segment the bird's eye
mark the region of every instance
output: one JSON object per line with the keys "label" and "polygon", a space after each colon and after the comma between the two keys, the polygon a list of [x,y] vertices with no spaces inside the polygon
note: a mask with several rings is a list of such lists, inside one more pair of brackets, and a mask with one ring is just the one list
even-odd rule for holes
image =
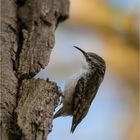
{"label": "bird's eye", "polygon": [[91,59],[89,58],[86,60],[91,61]]}

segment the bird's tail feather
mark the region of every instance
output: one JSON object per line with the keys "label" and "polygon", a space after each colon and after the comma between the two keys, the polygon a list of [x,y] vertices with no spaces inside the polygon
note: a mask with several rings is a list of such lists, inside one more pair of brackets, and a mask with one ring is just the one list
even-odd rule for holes
{"label": "bird's tail feather", "polygon": [[72,125],[71,128],[70,132],[73,133],[74,133],[75,129],[76,129],[77,125]]}

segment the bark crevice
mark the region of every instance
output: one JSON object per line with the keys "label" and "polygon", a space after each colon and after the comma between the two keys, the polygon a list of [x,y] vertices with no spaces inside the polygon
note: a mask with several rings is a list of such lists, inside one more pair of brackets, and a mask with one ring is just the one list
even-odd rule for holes
{"label": "bark crevice", "polygon": [[61,93],[57,84],[53,82],[48,80],[34,79],[35,74],[39,72],[41,68],[43,68],[48,65],[52,49],[53,49],[55,40],[55,35],[56,24],[68,18],[69,4],[69,0],[41,0],[43,1],[35,0],[15,0],[17,1],[2,0],[1,21],[1,53],[2,54],[0,63],[1,67],[1,83],[0,81],[1,96],[2,100],[0,100],[1,109],[2,115],[0,116],[1,126],[1,134],[2,140],[42,140],[47,137],[52,130],[53,113],[55,109],[59,103],[59,97]]}

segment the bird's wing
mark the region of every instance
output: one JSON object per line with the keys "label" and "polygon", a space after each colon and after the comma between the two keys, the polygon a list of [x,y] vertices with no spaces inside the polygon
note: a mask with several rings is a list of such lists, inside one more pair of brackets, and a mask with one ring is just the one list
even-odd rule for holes
{"label": "bird's wing", "polygon": [[[87,79],[87,78],[87,74],[85,78],[84,76],[79,79],[75,88],[75,90],[73,100],[73,108],[74,112],[73,113],[73,117],[71,131],[73,133],[78,124],[79,124],[86,115],[88,112],[90,106],[97,92],[98,88],[98,87],[95,83],[97,82],[96,73],[94,76],[94,72],[92,76],[88,76],[90,78],[94,78],[92,79]],[[92,89],[91,87],[92,85]]]}
{"label": "bird's wing", "polygon": [[85,83],[85,79],[83,77],[79,79],[76,86],[73,101],[74,99],[73,104],[73,111],[74,109],[73,115],[73,119],[72,123],[71,132],[73,133],[78,124],[79,124],[84,117],[85,117],[86,113],[83,114],[84,110],[86,112],[84,107],[83,106],[83,105],[85,101],[85,96],[84,98],[86,90]]}

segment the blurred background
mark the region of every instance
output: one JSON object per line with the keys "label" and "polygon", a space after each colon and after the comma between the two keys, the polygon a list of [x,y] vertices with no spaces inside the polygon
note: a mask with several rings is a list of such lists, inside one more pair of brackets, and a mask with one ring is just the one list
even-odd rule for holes
{"label": "blurred background", "polygon": [[65,81],[79,70],[82,62],[84,58],[81,53],[72,47],[75,45],[86,51],[91,51],[97,53],[105,59],[107,67],[105,78],[91,106],[88,114],[76,129],[74,134],[70,134],[71,121],[71,117],[58,118],[53,121],[53,130],[48,139],[51,140],[122,140],[138,140],[138,95],[139,91],[138,84],[139,77],[138,72],[139,39],[138,36],[138,0],[70,0],[70,18],[59,26],[56,31],[56,43],[51,55],[50,62],[46,69],[41,71],[37,76],[43,78],[49,77],[51,80],[56,81],[63,91]]}

